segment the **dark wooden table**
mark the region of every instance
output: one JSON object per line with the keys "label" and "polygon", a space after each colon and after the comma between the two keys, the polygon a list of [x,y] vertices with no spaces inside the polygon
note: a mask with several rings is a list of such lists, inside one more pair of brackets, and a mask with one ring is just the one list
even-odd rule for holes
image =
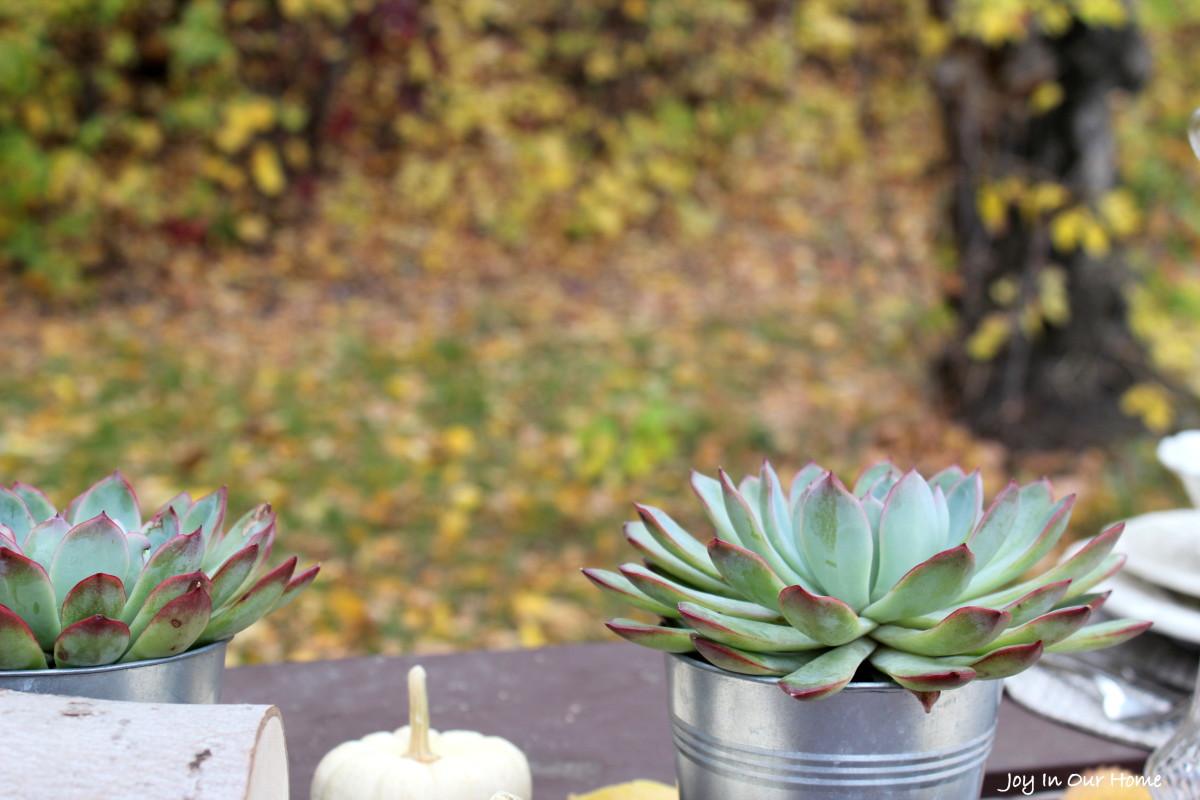
{"label": "dark wooden table", "polygon": [[[532,765],[534,793],[539,800],[565,800],[569,794],[642,777],[674,783],[673,751],[667,718],[664,668],[662,654],[618,642],[515,651],[468,652],[445,655],[378,657],[233,668],[226,671],[222,702],[278,705],[283,714],[289,751],[292,800],[308,800],[312,775],[322,756],[339,743],[376,731],[392,730],[407,724],[406,672],[413,664],[423,664],[427,670],[432,724],[437,730],[467,729],[507,738],[524,751]],[[1093,766],[1113,764],[1139,770],[1147,753],[1080,733],[1037,717],[1004,700],[983,794],[1020,797],[1019,790],[1000,794],[1014,776],[1032,776],[1037,787],[1045,786],[1044,775],[1064,778]]]}

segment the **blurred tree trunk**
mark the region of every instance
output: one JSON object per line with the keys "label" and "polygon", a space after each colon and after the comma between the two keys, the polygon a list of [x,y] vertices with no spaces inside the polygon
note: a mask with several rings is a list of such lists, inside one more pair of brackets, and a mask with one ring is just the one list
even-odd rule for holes
{"label": "blurred tree trunk", "polygon": [[[958,37],[935,65],[935,89],[942,111],[954,181],[951,216],[960,267],[949,290],[960,332],[939,361],[936,376],[954,415],[975,431],[1018,449],[1047,449],[1105,443],[1138,429],[1138,423],[1119,409],[1122,393],[1147,376],[1144,353],[1127,326],[1125,291],[1129,278],[1118,244],[1120,221],[1112,225],[1113,191],[1118,183],[1110,104],[1114,91],[1136,91],[1148,77],[1149,55],[1136,26],[1088,27],[1076,22],[1054,39],[1034,32],[1019,42],[991,47],[978,40]],[[953,12],[954,0],[931,0],[936,14],[945,20]]]}

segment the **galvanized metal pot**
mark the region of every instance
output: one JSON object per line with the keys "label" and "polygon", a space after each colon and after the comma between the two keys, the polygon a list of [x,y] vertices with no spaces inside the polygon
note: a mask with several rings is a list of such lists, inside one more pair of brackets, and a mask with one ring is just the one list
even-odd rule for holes
{"label": "galvanized metal pot", "polygon": [[819,701],[801,702],[786,695],[772,678],[759,678],[728,673],[691,656],[667,656],[668,691],[681,800],[862,800],[978,800],[986,761],[992,747],[1002,686],[1001,681],[978,681],[942,694],[929,715],[912,694],[893,683],[853,683],[834,696]]}
{"label": "galvanized metal pot", "polygon": [[85,668],[65,668],[19,671],[0,671],[0,688],[33,693],[75,696],[97,699],[165,703],[214,703],[219,702],[227,641],[221,641],[166,658]]}

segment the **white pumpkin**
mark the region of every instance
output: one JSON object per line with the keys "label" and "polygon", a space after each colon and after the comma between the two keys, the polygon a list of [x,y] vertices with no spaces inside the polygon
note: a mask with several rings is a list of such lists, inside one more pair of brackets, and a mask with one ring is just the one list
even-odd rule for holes
{"label": "white pumpkin", "polygon": [[393,732],[378,732],[337,746],[320,761],[313,778],[311,800],[489,800],[498,792],[509,792],[524,798],[531,798],[531,774],[527,759],[516,746],[502,738],[472,731],[456,730],[439,733],[430,729],[425,670],[417,665],[409,673],[410,724]]}

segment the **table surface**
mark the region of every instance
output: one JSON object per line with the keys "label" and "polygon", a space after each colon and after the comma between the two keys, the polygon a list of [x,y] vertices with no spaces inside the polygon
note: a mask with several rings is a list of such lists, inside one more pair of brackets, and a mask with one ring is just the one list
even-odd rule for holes
{"label": "table surface", "polygon": [[[537,800],[566,800],[568,795],[638,778],[674,783],[673,749],[667,715],[663,655],[618,641],[513,651],[479,651],[440,655],[377,657],[240,667],[226,670],[222,702],[277,705],[283,714],[289,754],[292,800],[308,800],[313,772],[323,755],[341,742],[407,725],[406,671],[417,663],[427,668],[432,726],[439,730],[468,729],[506,738],[522,749],[530,760]],[[1020,790],[1002,791],[1029,776],[1040,789],[1052,775],[1061,779],[1098,765],[1116,765],[1139,770],[1148,753],[1074,731],[1029,713],[1006,699],[1001,707],[996,740],[987,768],[984,796],[1020,797]]]}

